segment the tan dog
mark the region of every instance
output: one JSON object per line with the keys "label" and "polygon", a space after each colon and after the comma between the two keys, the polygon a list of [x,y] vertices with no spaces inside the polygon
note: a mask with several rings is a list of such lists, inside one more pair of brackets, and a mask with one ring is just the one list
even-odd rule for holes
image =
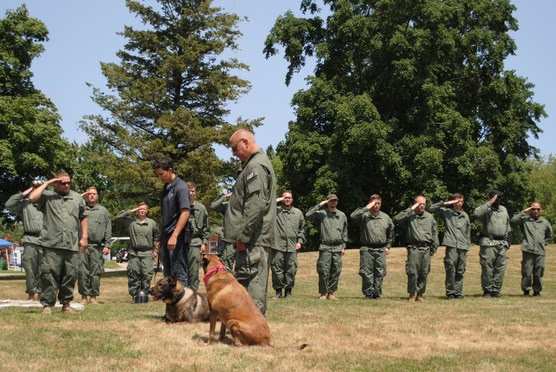
{"label": "tan dog", "polygon": [[207,344],[211,343],[212,334],[214,333],[217,319],[221,321],[219,341],[223,338],[228,328],[236,346],[245,345],[270,345],[270,329],[266,319],[258,308],[245,288],[231,274],[227,272],[219,257],[215,255],[209,254],[203,257],[203,265],[205,273],[203,280],[205,284],[210,311],[209,316],[210,327]]}
{"label": "tan dog", "polygon": [[157,283],[150,288],[149,293],[155,301],[162,300],[166,305],[165,320],[170,323],[181,322],[206,322],[209,317],[209,309],[206,295],[192,290],[184,286],[180,280],[178,280],[174,274],[173,276],[165,277],[156,282]]}

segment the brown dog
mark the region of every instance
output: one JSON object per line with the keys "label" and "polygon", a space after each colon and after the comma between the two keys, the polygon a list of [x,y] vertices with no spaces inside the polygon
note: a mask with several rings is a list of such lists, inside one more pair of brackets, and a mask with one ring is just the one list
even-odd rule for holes
{"label": "brown dog", "polygon": [[231,274],[227,272],[219,257],[208,253],[203,258],[203,265],[205,273],[203,280],[205,284],[210,311],[209,320],[210,324],[207,344],[211,343],[212,334],[214,333],[217,319],[221,321],[219,340],[223,338],[228,328],[236,346],[245,345],[270,345],[270,329],[266,319],[258,308],[245,288]]}
{"label": "brown dog", "polygon": [[167,322],[173,323],[178,322],[190,322],[190,323],[202,321],[204,322],[208,321],[209,315],[209,308],[206,295],[192,290],[186,287],[174,275],[169,277],[165,277],[161,279],[153,286],[149,289],[149,294],[153,296],[153,301],[162,300],[166,305],[165,317]]}

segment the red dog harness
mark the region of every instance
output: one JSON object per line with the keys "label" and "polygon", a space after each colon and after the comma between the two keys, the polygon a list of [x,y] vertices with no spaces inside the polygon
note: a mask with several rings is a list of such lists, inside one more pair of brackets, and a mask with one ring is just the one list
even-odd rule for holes
{"label": "red dog harness", "polygon": [[224,271],[226,271],[226,267],[221,263],[218,264],[218,265],[212,268],[204,275],[203,280],[206,288],[208,282],[210,278],[219,272]]}

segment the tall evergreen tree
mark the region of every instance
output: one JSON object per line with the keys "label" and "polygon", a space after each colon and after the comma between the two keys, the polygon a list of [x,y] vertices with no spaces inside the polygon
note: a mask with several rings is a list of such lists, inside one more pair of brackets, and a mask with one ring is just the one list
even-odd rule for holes
{"label": "tall evergreen tree", "polygon": [[[174,161],[176,174],[196,183],[205,202],[216,196],[218,183],[227,176],[236,173],[216,155],[212,145],[226,143],[234,127],[224,121],[229,110],[225,106],[250,89],[250,84],[233,73],[249,67],[234,58],[224,58],[223,53],[237,48],[236,41],[241,34],[237,28],[239,16],[224,13],[218,8],[212,7],[210,0],[158,0],[151,6],[142,1],[126,0],[128,9],[140,18],[145,27],[141,29],[126,26],[122,34],[127,40],[123,50],[118,51],[119,63],[101,63],[102,72],[107,79],[108,93],[94,88],[93,100],[109,113],[108,117],[97,115],[87,116],[81,126],[92,138],[107,145],[117,155],[120,172],[126,173],[118,180],[128,185],[121,185],[120,190],[127,190],[132,194],[155,194],[157,189],[152,186],[157,182],[150,164],[153,159],[166,156]],[[239,120],[238,125],[251,127],[259,124],[259,120],[249,121]]]}
{"label": "tall evergreen tree", "polygon": [[[533,101],[532,85],[513,71],[504,70],[504,59],[515,52],[516,46],[508,32],[518,30],[516,19],[511,15],[515,8],[508,0],[312,0],[301,0],[301,8],[307,17],[295,17],[291,12],[279,17],[268,35],[264,51],[267,57],[278,54],[280,46],[289,65],[286,77],[287,84],[309,56],[317,57],[314,76],[309,77],[310,87],[295,94],[292,101],[297,117],[289,126],[286,140],[277,147],[287,181],[304,207],[312,205],[330,190],[339,193],[342,207],[348,211],[365,203],[371,193],[380,193],[383,197],[383,210],[396,212],[408,206],[416,194],[423,193],[432,200],[439,200],[458,190],[466,195],[469,209],[485,201],[489,189],[498,188],[506,194],[504,202],[512,212],[530,195],[527,179],[528,168],[523,160],[538,153],[527,141],[529,135],[536,137],[542,132],[536,124],[545,113],[543,106]],[[320,17],[320,7],[328,7],[325,18]]]}
{"label": "tall evergreen tree", "polygon": [[[63,131],[59,123],[60,119],[55,106],[42,92],[36,89],[32,81],[33,74],[30,70],[32,61],[44,51],[43,43],[48,40],[48,30],[40,20],[30,17],[27,9],[24,5],[14,10],[7,11],[5,18],[0,19],[0,207],[4,204],[11,195],[28,187],[33,178],[42,176],[48,178],[58,169],[63,168],[69,171],[74,163],[73,156],[74,152],[71,146],[62,136]],[[1,214],[4,208],[0,208]]]}

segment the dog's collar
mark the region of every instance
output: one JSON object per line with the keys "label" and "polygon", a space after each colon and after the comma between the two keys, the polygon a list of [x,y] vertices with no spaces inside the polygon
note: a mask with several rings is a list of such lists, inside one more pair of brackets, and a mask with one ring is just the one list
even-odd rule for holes
{"label": "dog's collar", "polygon": [[209,279],[217,273],[221,271],[225,271],[226,269],[226,267],[221,263],[218,264],[218,265],[214,267],[207,271],[208,272],[204,275],[203,280],[206,287],[209,280]]}
{"label": "dog's collar", "polygon": [[174,305],[178,303],[185,295],[186,291],[184,289],[178,296],[176,300],[173,303],[172,301],[172,305]]}

